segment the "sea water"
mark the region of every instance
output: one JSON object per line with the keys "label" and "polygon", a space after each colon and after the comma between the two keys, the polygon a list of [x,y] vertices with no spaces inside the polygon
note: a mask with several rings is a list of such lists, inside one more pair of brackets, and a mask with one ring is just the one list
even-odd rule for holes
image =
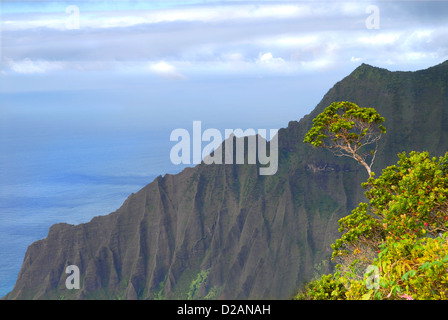
{"label": "sea water", "polygon": [[76,224],[87,222],[94,216],[105,215],[118,209],[124,201],[131,193],[136,192],[162,174],[179,172],[184,167],[172,165],[168,158],[171,145],[169,139],[169,131],[97,134],[77,132],[59,135],[55,133],[39,134],[8,134],[4,130],[0,137],[0,298],[12,290],[22,263],[27,247],[35,241],[45,238],[51,225],[61,222]]}
{"label": "sea water", "polygon": [[[88,222],[95,216],[108,214],[118,209],[130,194],[139,190],[160,175],[180,172],[186,165],[174,165],[170,159],[170,150],[177,143],[170,141],[171,132],[179,127],[191,132],[193,121],[200,120],[204,129],[213,128],[222,132],[226,129],[278,129],[287,126],[289,120],[300,119],[319,100],[323,93],[312,88],[319,87],[323,91],[327,90],[320,76],[313,78],[299,78],[208,79],[201,81],[150,81],[145,78],[113,78],[94,76],[65,75],[55,78],[45,75],[39,77],[23,76],[10,77],[0,85],[0,297],[12,290],[22,264],[27,247],[33,242],[46,237],[51,226],[60,222],[75,224]],[[61,90],[60,85],[72,79],[77,85],[86,83],[87,90]],[[106,90],[94,89],[95,85],[116,88]]]}

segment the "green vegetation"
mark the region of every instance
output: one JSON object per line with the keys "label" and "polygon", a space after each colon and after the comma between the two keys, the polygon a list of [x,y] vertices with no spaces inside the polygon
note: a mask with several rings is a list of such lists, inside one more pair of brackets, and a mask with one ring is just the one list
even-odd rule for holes
{"label": "green vegetation", "polygon": [[377,299],[447,299],[448,287],[448,153],[441,157],[430,157],[428,152],[412,152],[408,155],[401,153],[397,164],[387,167],[377,179],[372,171],[367,182],[361,185],[368,190],[364,193],[370,203],[361,203],[347,216],[339,220],[339,230],[343,235],[332,244],[332,260],[338,262],[334,273],[322,276],[306,284],[304,289],[294,298],[315,300],[328,299],[360,299],[364,300]]}
{"label": "green vegetation", "polygon": [[198,274],[196,278],[191,282],[189,290],[187,293],[187,299],[190,300],[195,299],[197,296],[200,288],[206,281],[208,277],[210,270],[210,269],[206,270],[201,270]]}
{"label": "green vegetation", "polygon": [[216,299],[219,295],[219,294],[222,289],[221,287],[217,286],[213,286],[209,291],[207,294],[204,298],[206,300],[212,300]]}
{"label": "green vegetation", "polygon": [[[310,143],[314,146],[327,148],[333,152],[336,156],[347,156],[353,158],[365,167],[370,177],[371,170],[377,151],[377,142],[386,131],[385,127],[381,124],[386,120],[373,108],[362,108],[355,104],[350,102],[334,102],[329,106],[313,120],[313,125],[306,135],[304,141],[306,143]],[[361,148],[375,143],[375,149],[368,152],[361,152]],[[369,155],[371,159],[369,164],[366,162]]]}

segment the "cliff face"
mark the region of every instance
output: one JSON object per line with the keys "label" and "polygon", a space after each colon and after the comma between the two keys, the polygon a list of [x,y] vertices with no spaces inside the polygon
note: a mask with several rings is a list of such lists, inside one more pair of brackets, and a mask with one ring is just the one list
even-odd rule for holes
{"label": "cliff face", "polygon": [[[283,299],[291,297],[302,282],[310,279],[314,273],[314,266],[324,260],[328,261],[331,254],[330,244],[339,236],[337,221],[349,213],[364,197],[360,184],[368,178],[366,171],[353,160],[334,157],[329,151],[312,148],[302,143],[305,134],[311,126],[313,118],[332,102],[346,100],[364,107],[375,107],[386,120],[387,133],[381,141],[374,171],[396,162],[398,151],[427,150],[433,155],[443,155],[448,148],[448,62],[431,68],[416,72],[391,72],[366,65],[362,65],[331,89],[312,113],[298,122],[293,121],[278,133],[279,155],[278,172],[272,176],[259,176],[257,165],[201,165],[186,169],[178,174],[159,177],[138,192],[129,196],[120,209],[108,215],[93,218],[90,222],[78,225],[58,224],[51,227],[47,237],[30,245],[13,291],[7,295],[6,299],[80,299],[99,298],[122,299],[192,298],[259,299]],[[67,275],[64,268],[73,264],[79,267],[81,278],[81,289],[68,290],[65,286]]]}

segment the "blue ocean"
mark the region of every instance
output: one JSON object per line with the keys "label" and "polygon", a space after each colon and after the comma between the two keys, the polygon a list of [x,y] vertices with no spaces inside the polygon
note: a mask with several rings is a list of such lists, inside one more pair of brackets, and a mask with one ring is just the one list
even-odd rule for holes
{"label": "blue ocean", "polygon": [[77,133],[67,135],[43,134],[9,135],[3,131],[0,137],[1,150],[0,157],[0,297],[12,290],[22,263],[28,245],[37,240],[45,238],[51,225],[60,222],[75,224],[87,222],[94,216],[107,214],[116,210],[131,193],[137,191],[161,174],[179,172],[182,167],[172,165],[169,158],[170,149],[173,143],[169,139],[169,132],[152,131],[129,134],[87,134]]}
{"label": "blue ocean", "polygon": [[[63,222],[73,224],[88,222],[95,216],[108,214],[118,209],[129,195],[150,183],[159,175],[179,173],[187,165],[173,165],[170,159],[170,150],[177,143],[170,140],[170,133],[177,128],[183,128],[191,132],[193,120],[202,120],[202,129],[215,128],[224,133],[225,129],[279,129],[286,126],[291,119],[300,119],[319,100],[326,87],[312,95],[309,88],[322,81],[319,77],[302,79],[281,78],[277,79],[262,78],[206,81],[196,82],[169,81],[161,82],[146,79],[120,76],[118,80],[89,74],[88,81],[108,89],[56,90],[58,86],[72,79],[82,83],[78,78],[63,74],[54,79],[47,75],[40,77],[11,77],[0,85],[0,298],[12,290],[20,269],[27,248],[30,244],[47,236],[49,228],[56,223]],[[45,80],[53,85],[49,88],[40,88],[39,84]],[[25,88],[16,92],[11,87]]]}

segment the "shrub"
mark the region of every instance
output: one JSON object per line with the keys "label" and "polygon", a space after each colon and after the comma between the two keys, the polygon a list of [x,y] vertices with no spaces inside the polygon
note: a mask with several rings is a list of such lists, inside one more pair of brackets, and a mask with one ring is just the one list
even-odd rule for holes
{"label": "shrub", "polygon": [[[332,246],[333,250],[332,259],[339,262],[336,273],[314,281],[313,285],[307,285],[300,297],[328,299],[334,293],[339,299],[341,292],[348,299],[447,299],[448,291],[448,169],[448,153],[439,158],[430,158],[427,152],[411,152],[408,157],[405,153],[399,154],[399,160],[397,164],[384,169],[381,176],[375,180],[374,173],[363,186],[368,189],[365,194],[370,203],[362,203],[346,217],[340,219],[339,224],[342,235]],[[373,266],[376,271],[374,275],[365,272],[366,266]],[[378,280],[374,287],[366,285],[373,277]],[[307,292],[316,289],[316,293]],[[340,288],[343,283],[344,289]]]}

